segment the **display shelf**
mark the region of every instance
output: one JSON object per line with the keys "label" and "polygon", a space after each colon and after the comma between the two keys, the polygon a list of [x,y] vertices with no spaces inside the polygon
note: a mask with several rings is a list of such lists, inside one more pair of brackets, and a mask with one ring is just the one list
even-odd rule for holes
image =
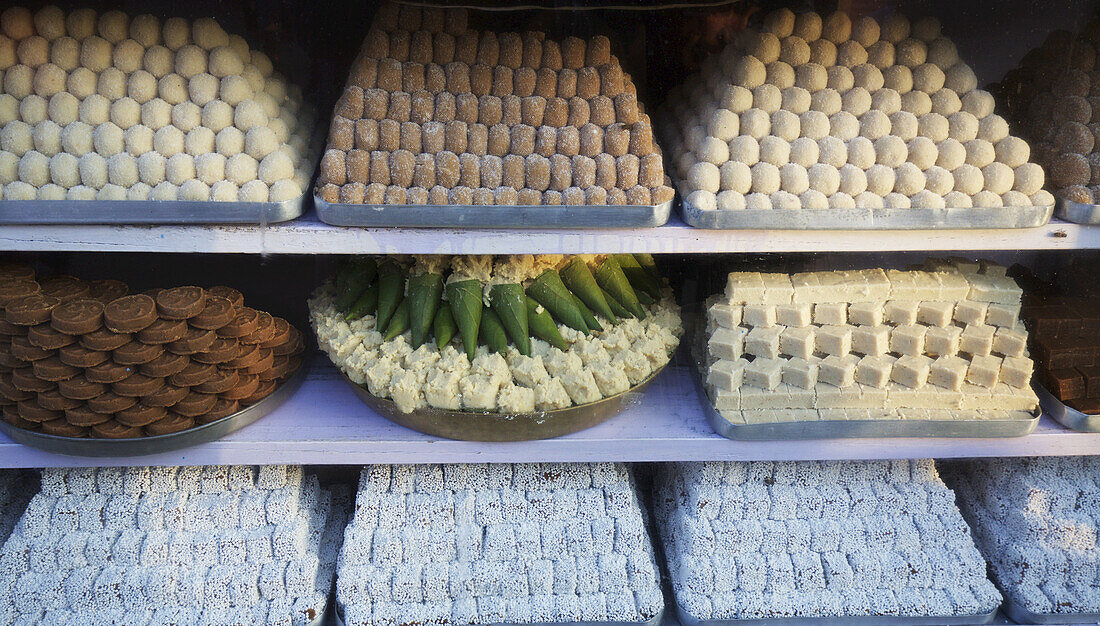
{"label": "display shelf", "polygon": [[788,231],[766,230],[716,231],[688,227],[675,214],[664,227],[632,229],[480,229],[476,230],[442,229],[345,228],[326,225],[311,212],[298,220],[274,225],[136,226],[91,225],[73,226],[0,226],[0,250],[22,251],[135,252],[317,254],[383,253],[428,254],[605,253],[840,252],[998,250],[1055,250],[1100,249],[1100,229],[1056,220],[1040,228],[1012,230],[861,231]]}
{"label": "display shelf", "polygon": [[731,441],[714,434],[706,421],[688,368],[670,365],[623,413],[598,426],[569,436],[536,442],[492,443],[452,441],[429,437],[393,424],[364,405],[323,356],[317,358],[299,392],[271,414],[222,440],[171,453],[125,458],[64,457],[16,444],[0,434],[0,467],[238,464],[296,464],[355,465],[385,463],[530,462],[883,459],[1011,456],[1080,455],[1100,453],[1100,434],[1075,433],[1044,417],[1035,433],[1026,437],[1002,439],[859,439],[758,442]]}

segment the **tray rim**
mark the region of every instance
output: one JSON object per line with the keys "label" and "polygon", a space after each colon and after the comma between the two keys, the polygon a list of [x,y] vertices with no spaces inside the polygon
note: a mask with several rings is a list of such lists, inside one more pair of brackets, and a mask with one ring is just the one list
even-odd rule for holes
{"label": "tray rim", "polygon": [[305,379],[309,363],[304,358],[298,371],[285,381],[270,395],[257,403],[219,420],[177,433],[140,438],[120,439],[72,438],[27,431],[0,420],[0,431],[17,443],[55,454],[78,457],[102,458],[140,456],[171,452],[220,439],[253,423],[272,412],[293,396]]}
{"label": "tray rim", "polygon": [[[657,228],[668,222],[675,199],[652,205],[413,205],[358,204],[326,202],[314,193],[313,200],[318,219],[329,225],[348,227],[452,228],[477,229],[603,229],[626,228]],[[353,219],[340,216],[345,212],[354,210],[360,213]],[[524,216],[539,212],[544,219],[532,219]],[[614,223],[614,218],[630,214],[630,219]],[[464,216],[471,214],[474,218],[467,221]]]}
{"label": "tray rim", "polygon": [[1100,623],[1100,613],[1057,614],[1033,613],[1007,597],[1003,606],[1006,615],[1017,624],[1081,624]]}
{"label": "tray rim", "polygon": [[1061,197],[1056,199],[1055,214],[1058,218],[1072,223],[1084,225],[1100,225],[1100,205],[1075,202]]}
{"label": "tray rim", "polygon": [[[619,621],[613,622],[606,621],[598,622],[587,621],[583,622],[530,623],[519,624],[515,623],[489,623],[482,626],[660,626],[668,608],[666,604],[658,614],[646,621],[642,622],[623,622]],[[343,616],[344,608],[342,604],[337,601],[333,601],[335,608],[333,614],[335,626],[346,626]]]}
{"label": "tray rim", "polygon": [[[937,230],[982,229],[1014,230],[1041,227],[1049,223],[1055,209],[1055,204],[1041,207],[959,208],[933,209],[868,209],[864,208],[812,210],[802,209],[792,210],[774,209],[768,210],[704,211],[691,206],[685,198],[680,198],[680,213],[683,221],[693,227],[708,230],[852,230],[867,231],[890,230]],[[973,217],[1002,217],[1005,211],[1012,210],[1022,214],[1028,211],[1036,214],[1027,224],[1020,226],[1003,226],[974,223]],[[719,215],[741,216],[742,220],[750,223],[719,227],[701,225],[704,216],[712,213]],[[792,224],[787,216],[811,214],[822,223],[808,226]],[[938,213],[939,222],[949,222],[945,224],[934,223]],[[873,223],[881,220],[880,224]]]}
{"label": "tray rim", "polygon": [[[0,225],[128,225],[141,226],[164,225],[205,225],[224,224],[257,225],[280,223],[295,219],[305,214],[310,193],[306,192],[296,198],[278,202],[242,202],[119,200],[0,200]],[[188,212],[199,214],[192,217],[186,216]]]}
{"label": "tray rim", "polygon": [[685,613],[677,602],[677,615],[682,626],[842,626],[849,624],[895,626],[959,626],[991,624],[995,620],[999,607],[988,613],[962,616],[906,616],[870,615],[823,617],[796,617],[745,619],[699,620]]}
{"label": "tray rim", "polygon": [[1100,432],[1100,415],[1094,416],[1086,414],[1071,407],[1062,402],[1051,393],[1042,385],[1037,382],[1032,386],[1039,397],[1041,406],[1044,412],[1064,427],[1079,432]]}

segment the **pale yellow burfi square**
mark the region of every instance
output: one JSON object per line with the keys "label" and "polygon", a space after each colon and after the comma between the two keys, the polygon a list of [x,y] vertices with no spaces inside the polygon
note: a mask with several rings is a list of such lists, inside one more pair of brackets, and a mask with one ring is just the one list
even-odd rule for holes
{"label": "pale yellow burfi square", "polygon": [[774,423],[776,422],[774,410],[748,410],[746,411],[741,411],[746,424],[753,424]]}
{"label": "pale yellow burfi square", "polygon": [[796,328],[801,328],[809,326],[812,321],[812,309],[813,305],[808,303],[800,303],[796,304],[776,305],[776,313],[777,323],[784,326]]}
{"label": "pale yellow burfi square", "polygon": [[969,365],[965,359],[955,356],[941,356],[932,363],[929,374],[928,382],[933,385],[955,391],[960,391],[965,381]]}
{"label": "pale yellow burfi square", "polygon": [[856,364],[851,360],[835,355],[830,355],[825,358],[819,363],[818,372],[818,381],[830,384],[839,388],[846,388],[852,386],[855,382],[855,374]]}
{"label": "pale yellow burfi square", "polygon": [[970,286],[966,278],[957,272],[936,272],[935,275],[940,284],[940,292],[942,300],[946,301],[957,302],[966,300],[970,290]]}
{"label": "pale yellow burfi square", "polygon": [[988,409],[995,408],[995,400],[992,394],[992,388],[976,385],[968,382],[964,384],[961,391],[962,397],[960,408],[966,410]]}
{"label": "pale yellow burfi square", "polygon": [[883,408],[887,401],[887,390],[884,388],[878,388],[863,384],[857,382],[856,387],[859,393],[859,398],[857,402],[852,405],[856,407],[868,409]]}
{"label": "pale yellow burfi square", "polygon": [[744,349],[745,353],[758,357],[769,359],[774,359],[778,357],[779,353],[780,337],[785,328],[777,326],[768,328],[760,327],[753,328],[745,337],[744,342]]}
{"label": "pale yellow burfi square", "polygon": [[746,424],[746,420],[742,411],[738,410],[719,410],[719,415],[724,419],[732,424],[742,425]]}
{"label": "pale yellow burfi square", "polygon": [[913,300],[892,300],[885,303],[884,313],[886,320],[892,324],[899,325],[911,325],[916,323],[917,319],[917,312],[919,308],[920,302]]}
{"label": "pale yellow burfi square", "polygon": [[708,322],[717,327],[731,329],[735,329],[741,324],[742,318],[742,306],[719,303],[710,306],[708,310]]}
{"label": "pale yellow burfi square", "polygon": [[734,390],[741,386],[745,367],[749,363],[743,359],[731,360],[722,359],[710,366],[707,375],[707,383],[719,389],[726,390]]}
{"label": "pale yellow burfi square", "polygon": [[764,286],[764,295],[762,302],[766,304],[778,305],[783,304],[788,304],[792,302],[794,291],[789,274],[780,273],[768,273],[760,275]]}
{"label": "pale yellow burfi square", "polygon": [[887,407],[892,408],[951,409],[958,408],[962,399],[962,393],[932,386],[926,386],[920,389],[913,389],[893,382],[886,390],[888,394]]}
{"label": "pale yellow burfi square", "polygon": [[912,324],[910,325],[901,325],[893,329],[890,338],[890,351],[899,355],[916,356],[924,354],[924,340],[928,329],[924,326]]}
{"label": "pale yellow burfi square", "polygon": [[932,362],[929,358],[919,354],[905,354],[895,362],[891,374],[891,380],[912,389],[921,389],[927,382]]}
{"label": "pale yellow burfi square", "polygon": [[828,408],[824,409],[818,409],[817,412],[820,420],[825,421],[840,421],[849,419],[849,413],[847,409],[841,408]]}
{"label": "pale yellow burfi square", "polygon": [[725,293],[729,304],[733,305],[762,302],[764,295],[764,283],[759,272],[732,272],[728,275]]}
{"label": "pale yellow burfi square", "polygon": [[857,365],[854,377],[859,384],[877,388],[885,388],[890,379],[895,360],[893,357],[876,355],[863,357]]}
{"label": "pale yellow burfi square", "polygon": [[781,383],[771,390],[757,387],[741,387],[741,410],[789,408],[789,395],[786,391],[786,385]]}
{"label": "pale yellow burfi square", "polygon": [[852,335],[851,350],[857,353],[869,356],[881,356],[889,352],[889,341],[892,328],[884,325],[876,326],[857,326],[853,328]]}
{"label": "pale yellow burfi square", "polygon": [[787,400],[787,406],[791,408],[810,409],[816,407],[816,393],[814,389],[808,389],[786,384],[780,386],[785,392]]}
{"label": "pale yellow burfi square", "polygon": [[858,271],[863,281],[863,284],[858,293],[852,294],[851,302],[865,302],[880,303],[890,299],[891,285],[886,273],[882,268],[872,268]]}
{"label": "pale yellow burfi square", "polygon": [[988,307],[988,303],[969,300],[962,300],[957,303],[954,312],[954,320],[965,325],[984,325],[986,319]]}
{"label": "pale yellow burfi square", "polygon": [[917,407],[906,407],[897,407],[895,410],[896,419],[912,421],[915,420],[922,421],[928,419],[928,409]]}
{"label": "pale yellow burfi square", "polygon": [[1022,357],[1026,353],[1027,345],[1027,332],[1021,329],[998,328],[995,333],[992,348],[993,352],[1000,354],[1006,357]]}
{"label": "pale yellow burfi square", "polygon": [[797,328],[786,327],[780,335],[780,353],[786,355],[803,359],[809,359],[815,351],[815,347],[816,329],[811,326],[807,327]]}
{"label": "pale yellow burfi square", "polygon": [[933,421],[954,421],[958,419],[959,411],[950,409],[926,409],[926,419]]}
{"label": "pale yellow burfi square", "polygon": [[941,328],[935,327],[929,328],[925,335],[925,341],[924,350],[926,354],[944,357],[947,356],[955,356],[959,351],[962,329],[956,326],[948,326]]}
{"label": "pale yellow burfi square", "polygon": [[[886,420],[895,420],[900,418],[895,410],[883,408],[884,409],[871,410],[867,410],[865,414],[861,415],[858,419],[875,420],[879,421]],[[857,419],[850,414],[849,419]]]}
{"label": "pale yellow burfi square", "polygon": [[987,355],[985,356],[974,356],[971,361],[967,372],[966,381],[973,384],[988,388],[992,388],[998,383],[1000,370],[1002,361],[1000,357]]}
{"label": "pale yellow burfi square", "polygon": [[1002,363],[999,376],[1000,381],[1011,387],[1018,388],[1029,388],[1033,365],[1030,359],[1019,357],[1005,357]]}
{"label": "pale yellow burfi square", "polygon": [[822,291],[820,276],[818,272],[806,272],[804,273],[796,273],[790,277],[793,289],[792,303],[813,303],[817,301],[819,295]]}
{"label": "pale yellow burfi square", "polygon": [[852,327],[848,325],[829,325],[818,328],[815,339],[815,352],[829,355],[842,356],[849,354],[852,349]]}
{"label": "pale yellow burfi square", "polygon": [[775,326],[777,321],[776,310],[776,306],[769,304],[745,304],[743,311],[743,321],[746,326],[767,328]]}
{"label": "pale yellow burfi square", "polygon": [[744,339],[748,332],[747,329],[739,327],[734,329],[720,328],[713,333],[708,342],[708,355],[718,359],[735,360],[741,357],[744,351]]}
{"label": "pale yellow burfi square", "polygon": [[768,390],[774,389],[780,384],[783,362],[777,359],[763,358],[757,358],[746,366],[743,376],[742,391],[746,385]]}
{"label": "pale yellow burfi square", "polygon": [[798,388],[812,390],[817,383],[818,367],[817,363],[808,360],[802,357],[796,357],[785,362],[782,368],[782,381],[790,386]]}
{"label": "pale yellow burfi square", "polygon": [[981,268],[981,262],[977,260],[970,258],[955,256],[947,259],[961,274],[978,274]]}
{"label": "pale yellow burfi square", "polygon": [[954,302],[938,301],[922,301],[918,309],[918,322],[935,327],[946,327],[951,323],[954,306]]}
{"label": "pale yellow burfi square", "polygon": [[995,331],[995,327],[988,325],[967,325],[961,336],[960,345],[960,351],[976,356],[986,356],[990,354],[992,350]]}
{"label": "pale yellow burfi square", "polygon": [[912,271],[913,281],[916,287],[916,299],[923,301],[941,301],[945,300],[941,292],[941,282],[934,273],[923,271]]}
{"label": "pale yellow burfi square", "polygon": [[981,275],[967,275],[966,277],[970,284],[970,291],[967,299],[994,304],[1006,304],[1011,305],[1019,303],[1022,296],[1022,291],[1012,278]]}
{"label": "pale yellow burfi square", "polygon": [[718,389],[708,385],[708,394],[717,410],[730,410],[735,411],[741,409],[741,396],[740,389],[726,390]]}
{"label": "pale yellow burfi square", "polygon": [[891,293],[890,298],[893,300],[914,301],[921,300],[920,292],[913,272],[898,270],[887,270],[886,273],[891,285]]}
{"label": "pale yellow burfi square", "polygon": [[858,404],[860,396],[858,390],[854,384],[844,388],[837,387],[830,384],[820,382],[815,389],[815,406],[819,409],[835,409],[848,408]]}
{"label": "pale yellow burfi square", "polygon": [[847,323],[847,303],[820,303],[813,306],[813,323],[819,325],[842,325]]}
{"label": "pale yellow burfi square", "polygon": [[850,323],[863,326],[878,326],[883,324],[884,320],[884,302],[867,302],[853,303],[848,306],[848,319]]}
{"label": "pale yellow burfi square", "polygon": [[1000,327],[1011,328],[1015,327],[1018,322],[1021,308],[1021,304],[990,304],[988,308],[985,323],[989,325]]}
{"label": "pale yellow burfi square", "polygon": [[819,417],[818,412],[811,408],[791,408],[787,409],[782,409],[774,411],[775,418],[776,422],[801,422],[818,421]]}
{"label": "pale yellow burfi square", "polygon": [[980,273],[988,276],[1001,277],[1005,277],[1007,274],[1007,267],[991,260],[980,260]]}
{"label": "pale yellow burfi square", "polygon": [[1032,411],[1036,409],[1039,404],[1037,396],[1030,387],[1022,388],[1012,387],[1002,382],[996,385],[992,390],[992,397],[996,400],[998,404],[997,408],[1008,411]]}

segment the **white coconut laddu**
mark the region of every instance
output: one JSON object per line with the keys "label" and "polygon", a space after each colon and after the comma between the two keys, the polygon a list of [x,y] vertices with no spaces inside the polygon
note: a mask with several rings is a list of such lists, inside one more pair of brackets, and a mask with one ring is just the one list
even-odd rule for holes
{"label": "white coconut laddu", "polygon": [[[794,14],[785,8],[767,16],[759,30],[747,30],[723,51],[704,60],[701,71],[670,92],[663,109],[661,135],[669,149],[680,192],[700,209],[985,207],[1049,205],[1053,198],[1043,190],[1042,168],[1031,162],[1027,143],[1009,135],[1007,122],[993,112],[993,96],[976,88],[976,79],[932,17],[911,24],[903,17],[891,18],[890,40],[884,38],[883,27],[868,16],[853,24],[847,15]],[[792,184],[784,185],[774,170],[790,163],[808,169],[817,157],[807,144],[825,142],[847,147],[847,155],[833,146],[819,145],[819,162],[837,169],[844,185],[842,190],[831,172],[812,177],[803,191],[798,168],[787,168]],[[722,177],[720,170],[727,163],[739,163],[754,169],[746,191],[743,177]],[[833,29],[808,27],[787,31],[783,24],[796,21],[834,24]],[[874,182],[864,190],[855,169],[863,170]],[[774,149],[779,142],[792,145],[789,155]]]}
{"label": "white coconut laddu", "polygon": [[47,469],[43,474],[41,492],[32,499],[0,557],[0,621],[7,623],[97,623],[165,624],[170,623],[309,624],[324,614],[332,582],[340,537],[347,516],[314,476],[305,476],[300,467],[211,466],[178,468]]}
{"label": "white coconut laddu", "polygon": [[[317,145],[310,145],[314,114],[302,105],[300,90],[273,71],[270,60],[261,52],[250,49],[242,37],[226,34],[213,19],[203,18],[191,23],[176,17],[162,21],[148,14],[131,17],[118,11],[77,10],[67,14],[50,5],[34,13],[20,7],[7,8],[0,16],[5,27],[0,55],[0,198],[11,200],[55,199],[280,201],[300,197],[312,171]],[[208,159],[202,172],[177,162],[174,177],[164,175],[163,161],[216,155],[228,160],[224,169]],[[30,23],[30,34],[20,25]]]}
{"label": "white coconut laddu", "polygon": [[919,616],[954,617],[990,613],[1000,605],[1001,596],[985,576],[985,565],[955,504],[953,493],[942,483],[931,460],[899,462],[771,462],[662,464],[655,488],[656,515],[679,611],[697,620],[877,616]]}
{"label": "white coconut laddu", "polygon": [[337,599],[348,626],[368,626],[410,622],[459,624],[605,622],[645,623],[664,609],[655,559],[633,480],[625,466],[614,464],[535,464],[367,466],[361,475],[354,516],[345,533],[337,581]]}
{"label": "white coconut laddu", "polygon": [[1100,522],[1100,486],[1097,482],[1100,460],[1095,457],[1061,457],[1057,458],[1011,459],[950,463],[945,471],[945,477],[959,495],[959,504],[974,532],[979,547],[990,563],[993,578],[1008,600],[1025,610],[1037,614],[1094,614],[1100,611],[1100,581],[1096,576],[1099,551],[1095,531]]}

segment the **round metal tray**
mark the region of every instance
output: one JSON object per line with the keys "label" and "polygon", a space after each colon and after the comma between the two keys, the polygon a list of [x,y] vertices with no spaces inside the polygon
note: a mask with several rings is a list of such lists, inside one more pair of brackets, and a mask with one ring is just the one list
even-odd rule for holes
{"label": "round metal tray", "polygon": [[1039,383],[1032,385],[1040,399],[1041,406],[1044,412],[1066,428],[1082,432],[1100,432],[1100,415],[1089,415],[1070,407],[1059,400]]}
{"label": "round metal tray", "polygon": [[18,443],[50,452],[71,456],[100,457],[140,456],[168,452],[216,440],[251,424],[271,412],[293,395],[304,379],[307,364],[304,360],[298,371],[266,398],[255,404],[222,419],[177,433],[148,437],[123,439],[73,438],[46,434],[19,428],[0,420],[0,431]]}
{"label": "round metal tray", "polygon": [[392,400],[376,397],[341,372],[343,379],[350,385],[361,400],[385,418],[404,427],[429,435],[455,440],[491,442],[509,442],[548,439],[580,431],[601,423],[620,413],[626,406],[631,396],[642,391],[665,369],[663,365],[643,381],[625,392],[595,402],[563,409],[532,413],[512,414],[489,412],[454,411],[430,408],[419,409],[403,414]]}

